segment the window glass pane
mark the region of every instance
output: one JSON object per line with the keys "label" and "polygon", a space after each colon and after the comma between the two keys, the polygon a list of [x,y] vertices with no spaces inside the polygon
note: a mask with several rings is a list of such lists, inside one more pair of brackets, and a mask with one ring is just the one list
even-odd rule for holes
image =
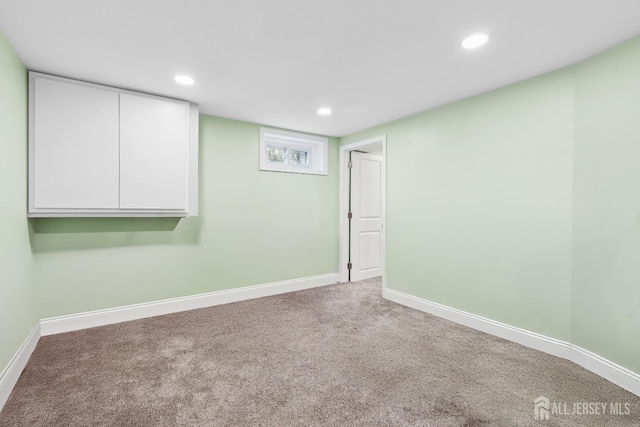
{"label": "window glass pane", "polygon": [[286,172],[308,174],[327,175],[327,150],[328,142],[327,138],[299,133],[260,127],[260,138],[259,169],[263,171]]}
{"label": "window glass pane", "polygon": [[285,163],[285,160],[287,148],[283,147],[272,146],[268,145],[266,149],[267,153],[267,161],[272,162]]}
{"label": "window glass pane", "polygon": [[291,165],[308,166],[309,164],[309,152],[302,150],[290,150],[289,161]]}

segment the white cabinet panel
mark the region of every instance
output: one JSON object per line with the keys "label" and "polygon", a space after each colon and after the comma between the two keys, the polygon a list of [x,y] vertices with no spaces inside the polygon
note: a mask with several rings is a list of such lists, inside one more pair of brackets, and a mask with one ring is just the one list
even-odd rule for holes
{"label": "white cabinet panel", "polygon": [[117,209],[119,205],[119,137],[118,133],[119,111],[119,93],[43,78],[35,78],[34,134],[32,175],[33,207],[46,209],[83,208]]}
{"label": "white cabinet panel", "polygon": [[198,106],[190,103],[34,72],[29,72],[29,175],[28,216],[33,217],[152,217],[159,216],[172,217],[195,216],[198,210]]}
{"label": "white cabinet panel", "polygon": [[185,210],[187,206],[187,187],[188,122],[189,104],[182,102],[158,99],[122,93],[120,97],[120,209],[166,209]]}

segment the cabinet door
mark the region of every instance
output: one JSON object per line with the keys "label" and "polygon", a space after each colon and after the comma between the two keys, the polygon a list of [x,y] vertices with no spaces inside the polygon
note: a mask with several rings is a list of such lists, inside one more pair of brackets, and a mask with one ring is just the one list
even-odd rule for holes
{"label": "cabinet door", "polygon": [[188,103],[167,101],[127,94],[120,94],[120,209],[149,209],[186,210],[187,196],[187,151],[188,145],[187,134]]}
{"label": "cabinet door", "polygon": [[117,209],[119,204],[119,145],[118,124],[119,118],[118,93],[44,78],[35,78],[33,158],[34,162],[33,187],[34,195],[33,199],[34,207],[45,209],[86,208]]}

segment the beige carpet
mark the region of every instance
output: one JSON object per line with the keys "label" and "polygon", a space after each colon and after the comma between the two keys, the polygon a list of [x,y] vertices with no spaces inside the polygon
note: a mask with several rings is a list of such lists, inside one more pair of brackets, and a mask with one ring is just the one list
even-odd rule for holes
{"label": "beige carpet", "polygon": [[534,416],[534,398],[545,396],[555,403],[566,403],[569,413],[577,402],[629,403],[630,415],[551,415],[550,421],[541,421],[539,425],[640,426],[640,398],[567,361],[383,300],[378,279],[351,284],[344,284],[42,338],[0,416],[0,426],[254,426],[386,425],[435,426],[516,426],[537,425]]}

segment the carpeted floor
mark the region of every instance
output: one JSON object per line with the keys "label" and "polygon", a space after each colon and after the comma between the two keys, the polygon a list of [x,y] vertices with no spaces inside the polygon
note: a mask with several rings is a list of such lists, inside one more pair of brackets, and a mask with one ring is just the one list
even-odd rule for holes
{"label": "carpeted floor", "polygon": [[43,337],[0,416],[0,426],[254,426],[386,425],[435,426],[534,426],[534,399],[544,395],[554,403],[565,403],[570,413],[574,403],[597,402],[629,404],[630,415],[551,415],[549,421],[539,421],[540,425],[640,426],[640,398],[583,369],[574,364],[382,299],[380,280],[376,279],[352,284],[343,284],[52,336]]}

